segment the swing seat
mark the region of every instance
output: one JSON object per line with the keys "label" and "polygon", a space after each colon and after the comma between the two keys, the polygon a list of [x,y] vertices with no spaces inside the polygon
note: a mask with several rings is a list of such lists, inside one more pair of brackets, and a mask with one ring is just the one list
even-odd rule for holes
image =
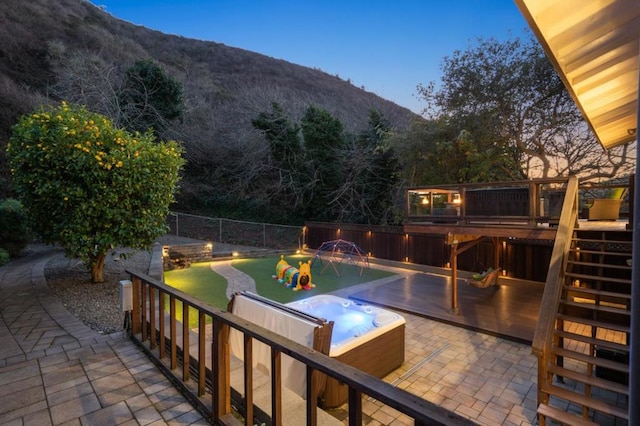
{"label": "swing seat", "polygon": [[487,288],[493,286],[497,284],[497,277],[500,271],[500,267],[494,270],[492,269],[487,270],[486,272],[479,276],[474,275],[472,278],[467,279],[467,283],[472,286],[478,288]]}

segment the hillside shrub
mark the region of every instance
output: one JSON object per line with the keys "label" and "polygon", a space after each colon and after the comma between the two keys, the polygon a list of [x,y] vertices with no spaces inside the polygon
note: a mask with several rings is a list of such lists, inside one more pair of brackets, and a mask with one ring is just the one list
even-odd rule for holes
{"label": "hillside shrub", "polygon": [[22,204],[18,200],[9,198],[0,202],[0,247],[4,249],[12,257],[17,257],[30,241],[30,229],[28,223],[28,215]]}
{"label": "hillside shrub", "polygon": [[9,253],[4,249],[2,248],[0,248],[0,267],[8,263],[10,259]]}

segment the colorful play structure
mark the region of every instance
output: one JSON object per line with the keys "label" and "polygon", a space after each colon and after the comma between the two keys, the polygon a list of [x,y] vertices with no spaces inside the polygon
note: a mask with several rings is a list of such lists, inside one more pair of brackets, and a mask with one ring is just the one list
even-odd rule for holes
{"label": "colorful play structure", "polygon": [[284,259],[284,255],[281,255],[279,260],[276,265],[276,274],[272,276],[275,279],[281,284],[283,284],[287,287],[293,289],[293,291],[297,291],[301,289],[308,290],[316,286],[312,283],[311,270],[311,259],[307,263],[299,262],[299,269],[292,266]]}
{"label": "colorful play structure", "polygon": [[363,268],[369,268],[369,258],[367,253],[361,248],[353,242],[340,239],[323,242],[317,249],[312,259],[312,265],[319,264],[322,268],[319,274],[322,274],[330,265],[333,269],[338,277],[340,274],[336,265],[345,264],[350,264],[360,268],[360,275],[362,275]]}

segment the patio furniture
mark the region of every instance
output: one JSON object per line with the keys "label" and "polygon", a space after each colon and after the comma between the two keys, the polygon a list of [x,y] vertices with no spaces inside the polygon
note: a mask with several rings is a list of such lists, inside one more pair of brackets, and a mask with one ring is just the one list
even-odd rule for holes
{"label": "patio furniture", "polygon": [[589,221],[604,220],[617,220],[619,217],[619,212],[622,200],[608,199],[593,199],[591,205],[587,207],[587,218]]}
{"label": "patio furniture", "polygon": [[608,198],[595,198],[587,201],[587,219],[591,221],[602,220],[617,220],[619,216],[620,207],[627,189],[624,188],[616,188],[611,191]]}

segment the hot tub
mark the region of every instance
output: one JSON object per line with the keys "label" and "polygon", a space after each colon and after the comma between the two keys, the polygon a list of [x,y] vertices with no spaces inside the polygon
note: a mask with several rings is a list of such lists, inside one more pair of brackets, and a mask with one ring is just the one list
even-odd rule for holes
{"label": "hot tub", "polygon": [[[377,377],[382,378],[404,363],[405,320],[402,316],[392,311],[331,295],[317,295],[298,301],[285,304],[292,308],[334,322],[329,356]],[[348,400],[348,387],[331,378],[328,378],[323,397],[323,407],[328,408],[338,407]]]}

